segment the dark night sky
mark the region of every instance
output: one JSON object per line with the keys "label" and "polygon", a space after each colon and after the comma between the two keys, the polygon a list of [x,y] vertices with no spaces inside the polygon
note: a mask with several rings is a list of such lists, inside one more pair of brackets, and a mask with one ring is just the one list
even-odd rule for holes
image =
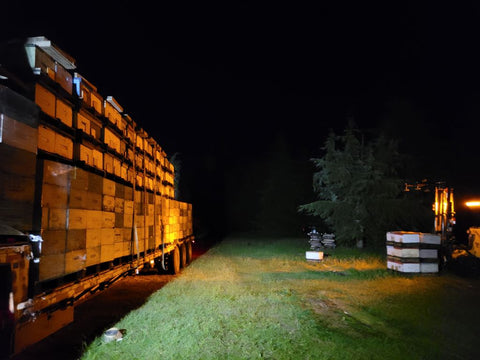
{"label": "dark night sky", "polygon": [[2,5],[1,40],[24,36],[44,35],[77,59],[78,71],[96,86],[103,96],[113,95],[131,116],[153,136],[169,155],[179,151],[185,159],[186,173],[201,178],[202,166],[215,166],[228,160],[234,167],[238,158],[249,158],[265,152],[277,134],[284,136],[295,156],[306,159],[317,154],[329,129],[342,130],[351,115],[361,128],[387,127],[403,140],[403,149],[411,150],[442,176],[457,181],[465,175],[478,175],[478,120],[480,116],[480,59],[478,48],[480,29],[480,7],[475,1],[458,3],[408,1],[358,2],[352,1],[320,2],[314,7],[295,2],[276,2],[261,5],[258,1],[229,1],[206,4],[202,2],[169,4],[123,0],[119,1],[78,2],[69,9],[60,3],[52,5],[14,1]]}

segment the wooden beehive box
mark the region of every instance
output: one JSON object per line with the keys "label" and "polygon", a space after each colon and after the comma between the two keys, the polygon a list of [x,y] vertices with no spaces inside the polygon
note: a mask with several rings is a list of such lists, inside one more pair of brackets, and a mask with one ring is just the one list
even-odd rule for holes
{"label": "wooden beehive box", "polygon": [[76,114],[74,125],[74,127],[82,131],[86,134],[98,140],[101,138],[102,132],[102,126],[100,121],[88,111],[82,108]]}
{"label": "wooden beehive box", "polygon": [[68,127],[72,127],[73,121],[73,105],[69,102],[63,99],[57,98],[56,100],[56,104],[55,117]]}
{"label": "wooden beehive box", "polygon": [[408,273],[435,273],[439,271],[439,249],[441,240],[439,235],[414,232],[395,231],[397,232],[388,232],[386,236],[387,240],[387,268],[397,271]]}
{"label": "wooden beehive box", "polygon": [[107,97],[104,101],[104,114],[105,116],[113,125],[118,126],[117,124],[122,122],[122,117],[123,109],[117,101],[111,96],[107,96]]}
{"label": "wooden beehive box", "polygon": [[45,113],[54,119],[56,116],[56,97],[54,93],[49,89],[44,86],[37,83],[35,86],[35,102],[41,109]]}
{"label": "wooden beehive box", "polygon": [[74,58],[59,48],[49,40],[42,36],[28,38],[25,44],[25,49],[30,66],[35,74],[45,74],[51,79],[57,82],[64,90],[70,94],[73,92],[73,77],[69,71],[74,70],[76,67]]}
{"label": "wooden beehive box", "polygon": [[104,143],[110,148],[114,150],[118,153],[121,154],[121,139],[119,135],[114,131],[113,131],[107,127],[105,127],[104,130]]}
{"label": "wooden beehive box", "polygon": [[74,73],[74,77],[75,91],[77,95],[82,101],[83,105],[92,110],[99,115],[103,115],[103,98],[98,92],[96,87],[84,77],[78,73]]}
{"label": "wooden beehive box", "polygon": [[67,159],[73,159],[73,141],[70,137],[57,132],[52,128],[44,125],[40,125],[38,129],[38,148],[47,152],[58,155]]}

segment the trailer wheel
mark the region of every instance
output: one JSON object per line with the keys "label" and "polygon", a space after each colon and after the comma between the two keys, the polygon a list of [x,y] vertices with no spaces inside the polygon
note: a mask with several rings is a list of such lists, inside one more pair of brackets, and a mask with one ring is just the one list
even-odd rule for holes
{"label": "trailer wheel", "polygon": [[189,240],[186,244],[186,248],[187,264],[190,264],[192,260],[192,242],[190,241]]}
{"label": "trailer wheel", "polygon": [[181,268],[185,268],[187,264],[187,258],[185,242],[180,245],[180,266]]}
{"label": "trailer wheel", "polygon": [[178,247],[177,245],[169,255],[169,260],[168,269],[170,273],[170,274],[174,275],[179,273],[180,271],[180,251]]}

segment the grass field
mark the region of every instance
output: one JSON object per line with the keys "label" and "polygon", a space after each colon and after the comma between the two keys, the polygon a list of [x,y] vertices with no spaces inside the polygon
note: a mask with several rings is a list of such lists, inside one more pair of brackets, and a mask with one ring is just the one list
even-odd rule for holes
{"label": "grass field", "polygon": [[460,278],[450,274],[432,275],[403,275],[386,270],[384,255],[352,249],[335,249],[320,263],[307,262],[304,257],[309,243],[304,239],[262,239],[252,238],[228,238],[196,260],[177,277],[152,296],[144,306],[126,316],[116,326],[127,331],[122,342],[103,343],[100,337],[87,347],[82,359],[331,359],[478,359],[480,352],[477,342],[480,331],[480,281]]}

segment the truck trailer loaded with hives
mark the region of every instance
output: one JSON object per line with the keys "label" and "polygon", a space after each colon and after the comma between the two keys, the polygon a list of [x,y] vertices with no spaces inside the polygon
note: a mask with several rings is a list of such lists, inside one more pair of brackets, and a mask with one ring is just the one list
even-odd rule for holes
{"label": "truck trailer loaded with hives", "polygon": [[105,288],[116,280],[152,265],[163,271],[175,273],[191,261],[193,235],[191,205],[174,199],[174,168],[157,142],[128,115],[112,96],[102,97],[94,85],[76,72],[75,60],[43,36],[4,43],[0,49],[0,227],[1,334],[2,357],[16,352],[56,331],[73,320],[73,309],[77,301]]}

